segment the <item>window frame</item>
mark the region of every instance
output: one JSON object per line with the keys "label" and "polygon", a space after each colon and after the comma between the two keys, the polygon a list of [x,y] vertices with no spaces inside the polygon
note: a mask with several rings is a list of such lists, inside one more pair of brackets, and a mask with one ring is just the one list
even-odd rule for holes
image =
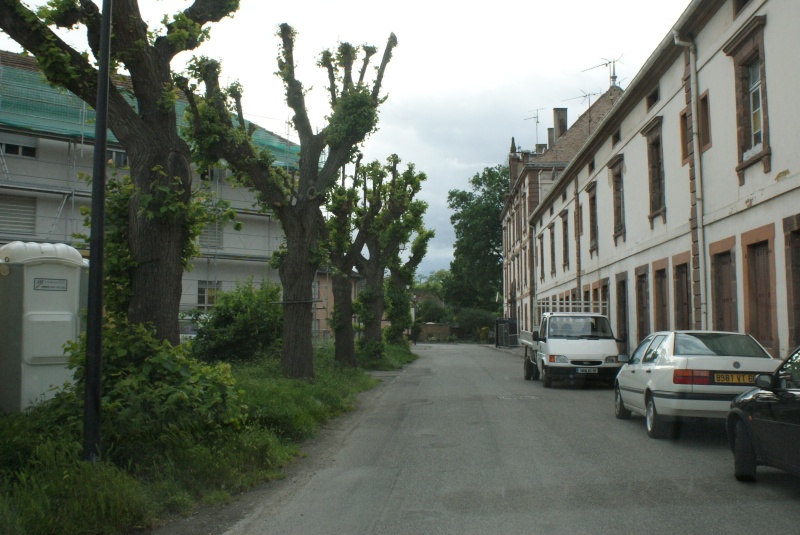
{"label": "window frame", "polygon": [[639,132],[646,140],[646,148],[648,171],[649,197],[649,212],[648,217],[651,229],[654,229],[654,220],[660,216],[662,223],[666,223],[666,185],[664,165],[662,128],[663,116],[656,116]]}
{"label": "window frame", "polygon": [[[764,173],[769,173],[771,169],[771,153],[767,94],[768,94],[765,57],[764,28],[766,24],[766,16],[753,16],[723,47],[723,52],[732,58],[734,65],[735,93],[737,128],[737,147],[738,159],[736,169],[740,185],[744,185],[744,171],[761,161]],[[749,80],[752,64],[758,62],[760,79],[759,98],[761,113],[761,144],[753,146],[753,134],[751,98]]]}
{"label": "window frame", "polygon": [[623,177],[624,157],[621,153],[610,160],[607,167],[611,176],[613,207],[613,236],[614,244],[618,245],[618,239],[621,238],[624,243],[626,240],[625,209],[624,196],[624,186]]}
{"label": "window frame", "polygon": [[599,254],[599,245],[597,209],[596,186],[596,182],[593,181],[587,185],[586,190],[588,196],[589,212],[589,247],[590,257],[594,254]]}

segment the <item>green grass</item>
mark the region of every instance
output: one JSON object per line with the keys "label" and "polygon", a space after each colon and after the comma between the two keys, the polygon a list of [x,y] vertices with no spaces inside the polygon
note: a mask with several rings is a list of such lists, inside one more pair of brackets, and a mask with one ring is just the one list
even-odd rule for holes
{"label": "green grass", "polygon": [[[111,444],[103,460],[92,464],[81,461],[81,414],[69,413],[64,404],[57,408],[45,403],[33,410],[11,415],[0,415],[0,533],[5,535],[92,534],[116,534],[153,526],[172,516],[189,514],[198,506],[227,503],[233,496],[258,484],[281,476],[281,469],[297,455],[299,442],[314,436],[322,422],[353,409],[357,393],[375,387],[377,382],[362,370],[345,368],[335,363],[330,353],[322,352],[315,356],[315,377],[313,381],[290,380],[281,376],[279,364],[275,358],[266,357],[258,362],[232,365],[232,375],[247,407],[245,424],[208,435],[176,428],[163,429],[158,444]],[[388,346],[383,358],[373,364],[380,369],[396,369],[415,359],[409,349]]]}

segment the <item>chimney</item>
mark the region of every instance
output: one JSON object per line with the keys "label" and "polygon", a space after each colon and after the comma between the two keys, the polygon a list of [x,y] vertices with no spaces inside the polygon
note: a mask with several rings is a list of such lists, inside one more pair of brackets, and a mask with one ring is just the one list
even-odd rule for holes
{"label": "chimney", "polygon": [[567,128],[567,108],[553,108],[554,120],[554,139],[557,140],[566,132]]}
{"label": "chimney", "polygon": [[536,144],[536,152],[537,154],[541,154],[547,150],[547,145],[545,144]]}
{"label": "chimney", "polygon": [[548,145],[549,147],[553,147],[555,140],[554,134],[554,130],[553,128],[549,128],[547,129],[548,139]]}

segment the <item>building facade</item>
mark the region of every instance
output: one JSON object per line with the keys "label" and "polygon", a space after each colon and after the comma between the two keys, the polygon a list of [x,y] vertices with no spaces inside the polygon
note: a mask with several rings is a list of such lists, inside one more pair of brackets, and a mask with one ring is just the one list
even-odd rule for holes
{"label": "building facade", "polygon": [[[74,235],[88,233],[81,210],[90,206],[91,187],[84,178],[92,175],[94,112],[72,93],[49,86],[39,71],[34,58],[0,51],[0,245],[14,241],[70,244],[80,249],[84,241]],[[192,261],[192,269],[184,272],[181,311],[213,306],[216,293],[233,289],[236,282],[252,278],[257,284],[263,280],[279,284],[278,271],[269,267],[272,255],[283,243],[284,237],[280,224],[272,214],[254,207],[254,195],[244,187],[232,188],[225,179],[224,170],[216,169],[209,173],[194,176],[195,188],[204,188],[230,203],[243,227],[237,232],[231,223],[206,226],[200,238],[201,256]],[[255,142],[270,149],[276,158],[276,164],[290,168],[298,162],[299,146],[266,130],[258,129],[254,134]],[[113,135],[109,133],[107,158],[109,178],[126,171],[126,154]],[[179,117],[185,104],[179,102]]]}
{"label": "building facade", "polygon": [[[534,151],[522,150],[517,147],[513,138],[509,159],[509,192],[501,215],[503,228],[503,298],[504,317],[516,319],[520,328],[529,330],[534,320],[531,309],[534,293],[533,257],[536,253],[536,244],[532,243],[528,223],[531,213],[548,194],[570,161],[578,152],[591,134],[622,94],[622,90],[613,83],[608,91],[600,96],[568,129],[567,108],[557,108],[553,109],[554,127],[548,129],[548,144],[537,145]],[[566,254],[560,260],[569,265],[569,249],[565,247]],[[568,229],[571,222],[562,219],[563,230]]]}
{"label": "building facade", "polygon": [[[797,147],[800,114],[793,100],[800,73],[793,51],[800,41],[793,22],[800,19],[800,4],[791,0],[694,0],[689,6],[594,132],[561,173],[548,194],[532,209],[529,221],[533,268],[533,296],[557,306],[574,300],[610,302],[610,318],[618,336],[627,340],[628,350],[653,330],[699,328],[748,332],[758,339],[772,355],[781,357],[800,343],[800,157]],[[568,263],[557,261],[567,255],[575,259]],[[536,317],[535,300],[530,303],[532,317]],[[570,228],[562,221],[576,221]]]}

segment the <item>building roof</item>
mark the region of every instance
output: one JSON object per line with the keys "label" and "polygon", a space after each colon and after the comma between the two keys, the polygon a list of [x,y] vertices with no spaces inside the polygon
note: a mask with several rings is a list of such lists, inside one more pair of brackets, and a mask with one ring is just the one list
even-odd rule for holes
{"label": "building roof", "polygon": [[[52,86],[43,76],[34,57],[0,50],[0,129],[27,132],[35,136],[75,140],[92,144],[95,133],[95,111],[78,97],[65,89]],[[275,166],[296,166],[299,158],[299,145],[263,128],[257,127],[253,134],[253,141],[257,146],[269,148],[275,160]],[[180,130],[188,124],[184,118],[187,102],[181,99],[176,102],[177,122]],[[113,81],[117,87],[130,90],[130,80],[126,77],[116,76]],[[112,145],[120,145],[117,139],[110,130],[107,141]],[[131,98],[131,103],[135,108],[135,103]]]}
{"label": "building roof", "polygon": [[545,163],[563,167],[577,154],[587,140],[624,92],[619,86],[613,85],[594,102],[552,145],[530,163],[540,166]]}

